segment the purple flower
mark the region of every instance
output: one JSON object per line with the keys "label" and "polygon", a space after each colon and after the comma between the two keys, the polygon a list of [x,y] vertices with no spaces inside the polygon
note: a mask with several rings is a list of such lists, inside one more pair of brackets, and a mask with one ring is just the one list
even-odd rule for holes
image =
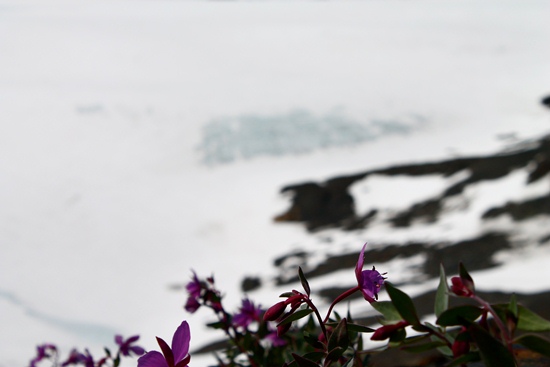
{"label": "purple flower", "polygon": [[242,300],[242,305],[240,309],[240,312],[234,315],[233,320],[234,325],[239,326],[246,329],[252,322],[260,320],[260,316],[262,312],[261,307],[256,307],[252,301],[246,298]]}
{"label": "purple flower", "polygon": [[274,347],[279,347],[283,346],[287,344],[286,340],[278,335],[277,331],[271,331],[270,333],[266,335],[264,339],[265,339]]}
{"label": "purple flower", "polygon": [[376,271],[374,265],[372,270],[362,270],[364,262],[364,252],[367,245],[366,242],[361,251],[356,267],[355,271],[358,285],[365,299],[369,302],[374,302],[378,297],[377,295],[381,287],[384,283],[385,278],[377,271]]}
{"label": "purple flower", "polygon": [[150,351],[138,359],[138,367],[187,367],[191,357],[188,353],[190,340],[190,329],[187,321],[183,321],[174,333],[172,341],[172,348],[170,348],[164,340],[158,337],[156,339],[162,351],[162,355],[159,351]]}
{"label": "purple flower", "polygon": [[145,353],[145,351],[142,347],[135,345],[131,345],[139,339],[139,335],[137,335],[130,337],[125,341],[121,335],[115,335],[115,342],[119,347],[119,351],[122,355],[126,356],[130,356],[131,352],[137,355],[141,355]]}
{"label": "purple flower", "polygon": [[[73,349],[70,354],[67,360],[60,365],[63,367],[71,365],[82,364],[86,367],[94,367],[95,365],[93,358],[88,349],[85,350],[85,354],[83,354],[79,352],[75,349]],[[100,364],[103,364],[104,360],[103,362]]]}
{"label": "purple flower", "polygon": [[201,306],[201,305],[197,300],[197,299],[191,296],[189,296],[184,307],[187,312],[192,313],[196,312]]}
{"label": "purple flower", "polygon": [[57,353],[57,348],[55,345],[51,344],[42,344],[44,345],[37,346],[37,354],[35,358],[30,361],[30,367],[36,367],[37,363],[46,358],[48,358],[52,357],[52,353]]}
{"label": "purple flower", "polygon": [[86,356],[79,352],[75,349],[72,349],[66,361],[61,364],[62,367],[69,366],[67,365],[77,364],[85,360]]}
{"label": "purple flower", "polygon": [[193,275],[192,280],[186,286],[186,288],[190,296],[196,299],[196,298],[200,297],[202,288],[202,285],[195,272],[193,270]]}

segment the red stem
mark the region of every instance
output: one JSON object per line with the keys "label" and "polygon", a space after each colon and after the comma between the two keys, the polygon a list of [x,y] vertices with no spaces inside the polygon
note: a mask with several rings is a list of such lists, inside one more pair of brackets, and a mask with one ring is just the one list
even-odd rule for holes
{"label": "red stem", "polygon": [[331,304],[328,311],[323,323],[327,322],[334,306],[341,301],[356,292],[360,290],[360,286],[356,286],[344,292],[337,297]]}

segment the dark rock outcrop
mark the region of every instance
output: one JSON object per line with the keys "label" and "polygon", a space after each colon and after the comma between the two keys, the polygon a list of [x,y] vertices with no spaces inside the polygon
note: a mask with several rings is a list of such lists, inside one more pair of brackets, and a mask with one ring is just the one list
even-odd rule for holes
{"label": "dark rock outcrop", "polygon": [[414,220],[423,220],[429,222],[435,222],[441,214],[443,200],[449,197],[459,195],[470,185],[480,182],[499,179],[518,169],[526,168],[531,170],[526,184],[530,184],[548,176],[550,172],[550,136],[546,136],[536,141],[526,142],[515,150],[498,154],[478,157],[458,158],[429,163],[403,165],[366,171],[355,175],[338,176],[321,183],[311,182],[283,187],[282,192],[292,194],[291,207],[284,213],[276,217],[276,221],[292,221],[303,222],[310,231],[328,227],[340,227],[344,229],[355,229],[368,226],[369,222],[376,213],[376,207],[365,217],[358,217],[355,212],[353,199],[348,190],[351,185],[371,175],[380,175],[393,176],[402,175],[411,176],[438,175],[448,177],[462,171],[469,173],[467,177],[449,186],[429,199],[416,203],[409,208],[397,214],[388,220],[395,227],[406,227],[411,225]]}

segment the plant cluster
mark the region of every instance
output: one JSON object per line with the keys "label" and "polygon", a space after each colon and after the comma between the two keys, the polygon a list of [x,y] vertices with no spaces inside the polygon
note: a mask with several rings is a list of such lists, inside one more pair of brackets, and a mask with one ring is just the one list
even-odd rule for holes
{"label": "plant cluster", "polygon": [[[375,269],[363,270],[365,245],[360,252],[355,269],[357,285],[337,296],[323,316],[311,298],[310,286],[301,268],[298,272],[303,291],[292,290],[281,295],[283,299],[265,310],[248,298],[244,298],[239,309],[232,313],[224,307],[222,293],[216,288],[213,276],[202,280],[194,273],[186,287],[188,295],[184,308],[192,314],[200,308],[209,308],[217,319],[206,326],[224,332],[225,343],[215,355],[218,367],[296,366],[301,367],[368,367],[372,355],[388,348],[400,348],[412,353],[432,350],[436,350],[447,359],[447,367],[464,366],[480,361],[487,367],[513,367],[519,365],[516,355],[517,347],[526,348],[550,358],[550,341],[534,333],[550,331],[550,321],[544,319],[518,303],[514,295],[507,304],[491,304],[480,297],[476,292],[473,280],[464,266],[460,263],[458,276],[452,277],[449,285],[442,266],[434,306],[435,321],[430,322],[420,319],[410,296],[397,288]],[[57,348],[49,343],[39,346],[36,358],[31,361],[30,367],[45,359],[53,361],[53,367],[82,364],[88,367],[119,366],[121,356],[142,355],[138,360],[138,367],[187,367],[191,358],[189,354],[190,332],[187,322],[183,321],[174,334],[171,347],[162,339],[156,337],[162,353],[155,351],[145,352],[142,348],[131,344],[138,340],[137,336],[124,340],[119,335],[115,339],[120,349],[113,358],[108,349],[103,359],[94,362],[88,351],[84,354],[73,351],[69,359],[61,364],[57,360]],[[349,309],[345,317],[334,311],[335,305],[357,292],[379,313],[380,326],[364,325],[354,320]],[[377,341],[387,341],[384,347],[369,351],[364,345],[365,336]],[[449,297],[457,297],[468,302],[454,307],[449,307]],[[378,301],[378,294],[383,286],[390,299]]]}

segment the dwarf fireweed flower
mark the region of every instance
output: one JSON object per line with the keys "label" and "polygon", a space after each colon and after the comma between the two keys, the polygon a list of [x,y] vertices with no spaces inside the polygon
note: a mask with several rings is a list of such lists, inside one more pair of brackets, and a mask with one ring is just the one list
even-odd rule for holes
{"label": "dwarf fireweed flower", "polygon": [[247,298],[242,300],[242,305],[239,312],[233,316],[233,324],[238,327],[241,327],[245,329],[253,322],[260,320],[260,316],[262,312],[260,306],[256,307],[252,301]]}
{"label": "dwarf fireweed flower", "polygon": [[364,252],[368,243],[365,243],[360,253],[355,269],[355,273],[357,281],[357,286],[350,289],[344,292],[335,299],[330,306],[324,321],[328,321],[331,312],[334,306],[339,302],[351,295],[357,291],[361,291],[365,300],[371,303],[378,299],[378,293],[384,283],[386,278],[382,276],[387,273],[380,274],[373,265],[372,270],[363,270],[364,260]]}
{"label": "dwarf fireweed flower", "polygon": [[186,286],[186,288],[190,296],[196,298],[200,297],[202,288],[202,285],[195,272],[193,270],[193,275],[192,279]]}
{"label": "dwarf fireweed flower", "polygon": [[381,287],[384,283],[385,278],[377,271],[376,271],[374,265],[372,270],[362,270],[364,263],[364,252],[367,244],[365,243],[360,253],[358,261],[356,265],[355,272],[358,285],[366,301],[371,302],[378,298],[378,293]]}
{"label": "dwarf fireweed flower", "polygon": [[172,348],[161,338],[157,337],[157,341],[162,351],[162,355],[159,351],[150,351],[138,359],[138,367],[187,367],[191,357],[188,353],[190,340],[190,329],[187,321],[183,321],[174,333],[172,341]]}
{"label": "dwarf fireweed flower", "polygon": [[201,305],[197,300],[197,299],[191,296],[189,296],[184,307],[187,312],[192,313],[196,312],[201,306]]}
{"label": "dwarf fireweed flower", "polygon": [[57,352],[57,348],[55,345],[51,344],[45,344],[37,346],[37,354],[35,358],[30,361],[30,367],[36,367],[37,363],[43,360],[44,359],[53,357]]}
{"label": "dwarf fireweed flower", "polygon": [[119,346],[119,350],[122,355],[126,356],[130,356],[132,353],[136,355],[141,355],[145,353],[145,351],[142,347],[135,345],[131,345],[139,339],[139,335],[132,336],[125,340],[123,338],[121,335],[115,335],[115,343]]}

